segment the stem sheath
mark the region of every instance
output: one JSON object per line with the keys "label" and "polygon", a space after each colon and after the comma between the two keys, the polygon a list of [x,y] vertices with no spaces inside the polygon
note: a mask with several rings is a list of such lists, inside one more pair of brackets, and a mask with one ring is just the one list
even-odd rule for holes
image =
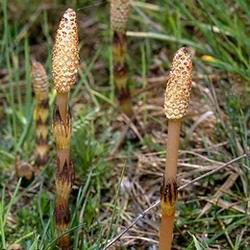
{"label": "stem sheath", "polygon": [[68,93],[57,93],[56,102],[56,104],[59,110],[60,115],[65,125],[67,120],[68,104]]}

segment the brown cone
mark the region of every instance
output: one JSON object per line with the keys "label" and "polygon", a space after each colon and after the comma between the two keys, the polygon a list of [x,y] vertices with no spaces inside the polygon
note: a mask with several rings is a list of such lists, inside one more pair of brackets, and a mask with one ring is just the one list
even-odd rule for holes
{"label": "brown cone", "polygon": [[130,1],[128,0],[111,0],[111,22],[112,30],[119,33],[125,33],[127,29],[127,25],[129,16],[130,6]]}
{"label": "brown cone", "polygon": [[76,15],[75,11],[71,9],[67,9],[62,18],[59,25],[56,36],[55,40],[55,44],[53,50],[52,64],[53,70],[53,77],[55,88],[58,93],[65,93],[69,92],[70,88],[75,84],[79,65],[79,60],[78,37],[78,32]]}
{"label": "brown cone", "polygon": [[165,95],[165,105],[164,105],[166,117],[169,119],[181,119],[186,113],[188,109],[190,97],[192,81],[192,52],[189,48],[183,47],[177,51],[173,60],[172,66],[167,83]]}

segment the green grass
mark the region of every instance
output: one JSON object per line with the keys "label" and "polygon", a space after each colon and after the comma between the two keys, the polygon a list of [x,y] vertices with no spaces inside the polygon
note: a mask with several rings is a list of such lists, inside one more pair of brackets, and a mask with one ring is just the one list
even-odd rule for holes
{"label": "green grass", "polygon": [[[51,68],[51,51],[56,27],[63,11],[70,6],[77,10],[80,26],[81,67],[78,82],[71,94],[71,103],[74,119],[72,145],[72,156],[76,172],[76,180],[71,197],[72,222],[70,231],[72,236],[74,249],[87,250],[100,249],[139,213],[159,198],[156,185],[160,183],[160,177],[146,171],[155,170],[150,161],[145,163],[143,171],[138,170],[139,155],[156,154],[160,167],[164,158],[166,127],[164,115],[155,115],[150,109],[144,108],[139,120],[145,127],[141,142],[126,139],[123,146],[113,158],[109,156],[118,141],[122,130],[117,118],[121,119],[116,107],[112,74],[110,75],[112,63],[110,41],[110,29],[107,3],[102,1],[47,1],[49,4],[40,9],[43,1],[13,1],[1,0],[0,21],[1,36],[0,41],[0,172],[0,249],[6,249],[13,243],[21,244],[24,249],[54,250],[57,237],[53,223],[55,152],[51,149],[49,162],[39,176],[25,189],[20,186],[20,180],[13,178],[15,157],[20,152],[23,161],[32,161],[35,142],[33,116],[34,103],[31,85],[30,60],[33,56],[45,64],[50,80],[50,106],[52,111],[55,96],[52,91]],[[188,135],[189,129],[196,122],[189,117],[185,120],[182,131],[182,150],[191,151],[197,155],[181,152],[180,159],[187,164],[200,166],[200,172],[186,167],[180,168],[181,174],[193,173],[184,179],[190,180],[202,174],[202,166],[213,166],[221,162],[226,162],[244,153],[249,151],[249,96],[250,64],[249,60],[250,32],[250,4],[245,0],[225,1],[208,0],[168,1],[155,0],[150,6],[141,0],[133,8],[129,25],[129,54],[130,86],[132,90],[149,87],[151,78],[166,75],[174,53],[179,46],[188,45],[196,49],[194,81],[201,90],[194,88],[192,105],[199,110],[203,104],[211,108],[216,118],[211,136],[205,126],[206,121],[200,124],[196,130],[197,135]],[[241,207],[246,213],[213,205],[209,211],[199,219],[198,216],[206,203],[227,179],[230,168],[207,178],[181,192],[178,204],[174,244],[182,249],[211,249],[219,245],[222,249],[249,249],[250,166],[248,158],[230,166],[241,174],[228,193],[222,196],[223,200]],[[157,229],[159,218],[159,210],[149,213],[134,230],[125,236],[138,236],[157,241]],[[150,105],[159,108],[161,101],[153,102],[149,92],[144,92],[133,100],[135,107]],[[136,249],[150,247],[156,244],[142,239],[133,240],[127,248],[128,239],[120,240],[121,249],[131,249],[131,244]],[[122,189],[128,179],[135,187],[130,193]],[[211,55],[215,59],[211,62],[201,61],[203,55]],[[164,89],[160,87],[158,92],[154,89],[156,98],[162,98]],[[212,146],[223,142],[227,142],[217,149]],[[212,163],[199,157],[206,157],[218,163]],[[131,194],[134,189],[137,193],[135,197]],[[51,136],[50,145],[54,146]]]}

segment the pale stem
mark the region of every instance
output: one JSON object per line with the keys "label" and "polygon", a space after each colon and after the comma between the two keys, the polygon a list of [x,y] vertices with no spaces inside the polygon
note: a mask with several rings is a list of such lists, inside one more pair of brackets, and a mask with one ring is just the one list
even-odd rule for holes
{"label": "pale stem", "polygon": [[160,228],[160,234],[159,249],[162,250],[171,250],[172,241],[173,237],[173,228],[175,216],[174,215],[170,216],[162,215],[161,219]]}
{"label": "pale stem", "polygon": [[172,179],[176,180],[177,170],[178,155],[179,147],[179,140],[180,134],[181,120],[169,120],[168,125],[168,129],[167,148],[166,164],[165,173],[165,180]]}

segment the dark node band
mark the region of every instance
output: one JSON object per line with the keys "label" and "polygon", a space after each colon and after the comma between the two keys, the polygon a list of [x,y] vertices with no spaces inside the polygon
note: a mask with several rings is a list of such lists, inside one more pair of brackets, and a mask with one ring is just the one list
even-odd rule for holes
{"label": "dark node band", "polygon": [[161,200],[165,202],[166,203],[170,203],[172,205],[176,203],[178,193],[177,189],[177,185],[176,180],[172,179],[170,179],[166,180],[164,176],[160,192],[161,196]]}

